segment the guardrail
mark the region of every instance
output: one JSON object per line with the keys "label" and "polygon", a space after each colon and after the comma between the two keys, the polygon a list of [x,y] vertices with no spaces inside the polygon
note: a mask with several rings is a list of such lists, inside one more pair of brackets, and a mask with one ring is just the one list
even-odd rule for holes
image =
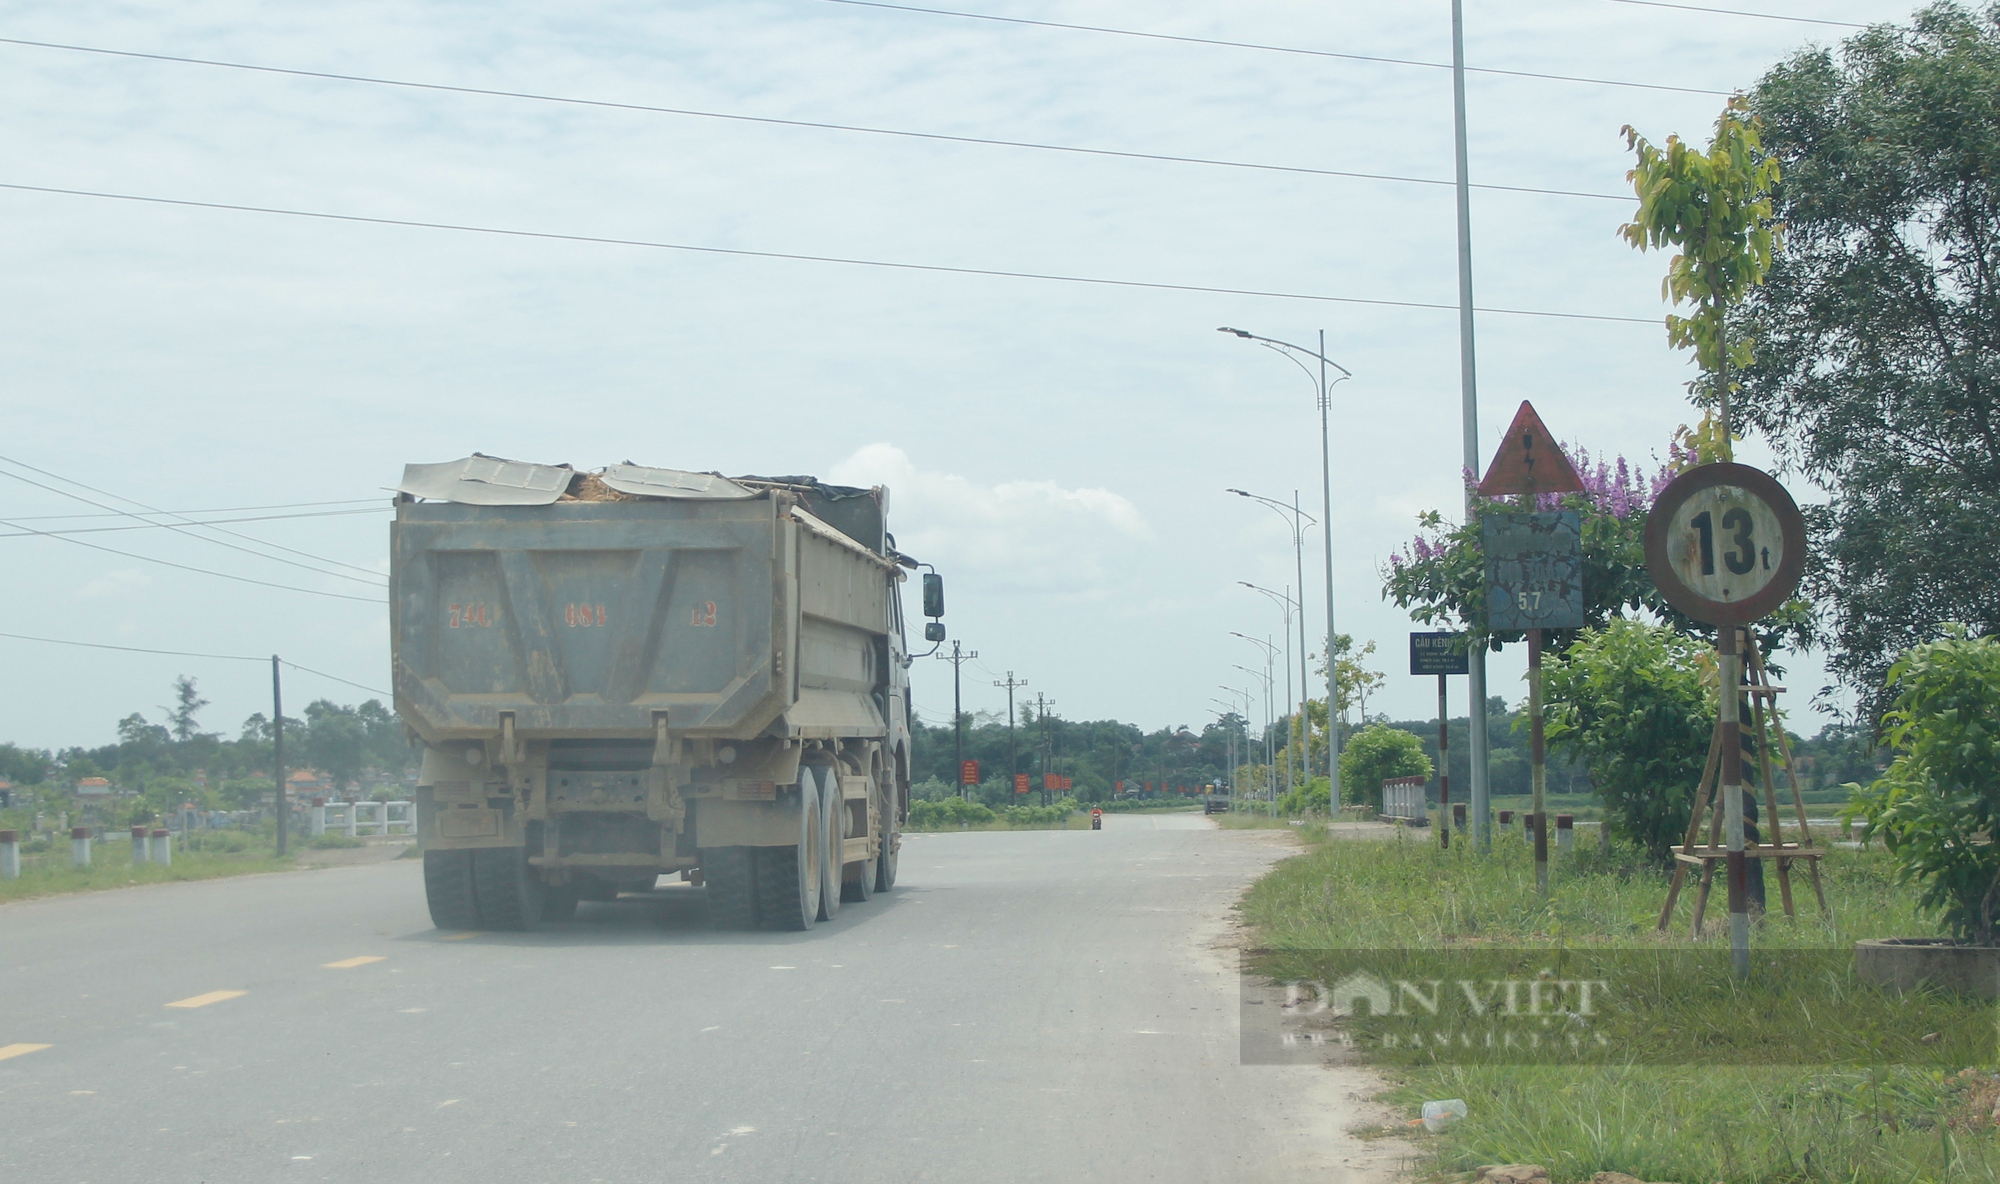
{"label": "guardrail", "polygon": [[412,801],[340,801],[330,802],[315,798],[311,807],[310,836],[317,837],[332,829],[351,838],[367,835],[389,836],[398,834],[415,835],[416,827]]}
{"label": "guardrail", "polygon": [[1426,794],[1427,779],[1420,777],[1387,779],[1382,783],[1383,799],[1382,821],[1399,821],[1418,826],[1428,825],[1428,812]]}

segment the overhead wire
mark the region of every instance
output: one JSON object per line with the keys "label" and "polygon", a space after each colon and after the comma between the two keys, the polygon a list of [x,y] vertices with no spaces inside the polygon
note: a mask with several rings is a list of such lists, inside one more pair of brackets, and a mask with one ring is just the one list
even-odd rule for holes
{"label": "overhead wire", "polygon": [[[1451,63],[1430,61],[1162,33],[1114,27],[1079,24],[886,2],[882,0],[821,0],[827,3],[928,15],[1121,36],[1144,39],[1256,51],[1443,70],[1455,69]],[[1707,95],[1729,95],[1731,91],[1666,84],[1637,82],[1488,67],[1465,67],[1465,72],[1551,81]]]}
{"label": "overhead wire", "polygon": [[[215,520],[189,520],[192,525],[209,526],[221,523],[235,524],[239,523],[374,514],[382,509],[351,509],[300,514],[266,515]],[[142,521],[120,526],[77,527],[60,528],[39,532],[43,536],[62,536],[89,533],[121,532],[172,527],[171,523]],[[0,538],[31,537],[31,531],[14,534],[0,534]],[[9,521],[30,521],[36,519],[18,518]],[[97,517],[109,517],[126,515],[106,514]]]}
{"label": "overhead wire", "polygon": [[[179,651],[44,637],[0,631],[0,638],[95,649],[163,656],[187,657],[201,659],[267,663],[271,657],[221,654],[187,651]],[[278,657],[281,666],[327,679],[376,694],[393,696],[393,693],[309,667]]]}
{"label": "overhead wire", "polygon": [[[0,469],[0,475],[114,513],[120,513],[207,543],[318,574],[386,588],[387,584],[379,572],[249,536],[217,526],[194,525],[330,565],[367,573],[367,578],[327,570],[191,532],[178,523],[153,523],[137,514]],[[113,493],[9,457],[0,456],[0,461],[106,497],[128,502],[156,515],[169,514],[141,501]],[[60,537],[64,532],[37,531],[43,537]]]}
{"label": "overhead wire", "polygon": [[[327,506],[346,506],[371,505],[385,511],[390,508],[378,498],[363,499],[346,499],[329,501],[166,511],[158,512],[164,514],[187,515],[225,513],[242,513],[271,510],[309,508]],[[81,519],[129,516],[127,511],[114,510],[105,512],[50,515],[14,516],[15,520],[28,521],[47,521],[63,519]]]}
{"label": "overhead wire", "polygon": [[1611,2],[1650,7],[1745,17],[1775,21],[1861,29],[1871,28],[1868,24],[1820,18],[1803,17],[1726,8],[1700,6],[1678,3],[1670,3],[1663,0],[1611,0]]}
{"label": "overhead wire", "polygon": [[264,587],[371,604],[384,604],[385,598],[358,596],[345,593],[287,585],[180,563],[147,555],[125,551],[61,534],[42,531],[27,527],[16,521],[0,518],[0,525],[12,526],[34,534],[94,550],[197,574],[201,574]]}
{"label": "overhead wire", "polygon": [[[822,263],[847,266],[956,275],[1033,280],[1108,287],[1457,312],[1457,303],[1411,301],[1071,275],[1065,274],[759,250],[404,219],[162,197],[0,181],[0,189],[186,208],[251,213],[358,224],[449,231],[536,240],[630,247],[734,257]],[[1489,314],[1603,322],[1657,325],[1660,319],[1480,306],[1475,311]]]}
{"label": "overhead wire", "polygon": [[[604,100],[292,68],[72,44],[0,37],[0,44],[4,44],[332,81],[615,110],[973,145],[1143,161],[1445,187],[1456,183],[1446,179],[1115,149],[764,116]],[[1471,187],[1483,190],[1604,200],[1634,201],[1633,195],[1479,182]]]}

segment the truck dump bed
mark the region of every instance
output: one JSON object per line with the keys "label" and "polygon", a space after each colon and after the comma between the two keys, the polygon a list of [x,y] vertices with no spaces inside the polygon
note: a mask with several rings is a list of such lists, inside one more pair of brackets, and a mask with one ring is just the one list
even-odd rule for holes
{"label": "truck dump bed", "polygon": [[391,604],[395,692],[398,711],[430,742],[493,735],[507,715],[517,735],[648,739],[664,717],[676,734],[728,737],[850,735],[883,731],[885,706],[880,697],[892,623],[896,564],[883,530],[883,491],[824,486],[805,478],[727,480],[709,475],[614,465],[600,476],[476,457],[446,465],[409,467],[392,530]]}

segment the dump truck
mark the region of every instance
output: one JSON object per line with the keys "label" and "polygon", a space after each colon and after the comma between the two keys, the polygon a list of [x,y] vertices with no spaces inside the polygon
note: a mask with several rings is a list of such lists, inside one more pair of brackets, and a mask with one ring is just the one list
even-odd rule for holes
{"label": "dump truck", "polygon": [[895,885],[909,791],[911,705],[901,586],[921,567],[927,640],[943,639],[943,579],[897,549],[887,527],[888,489],[834,486],[809,477],[741,478],[623,464],[591,472],[476,455],[458,461],[408,466],[397,489],[391,553],[391,625],[395,709],[423,748],[415,802],[429,912],[440,929],[524,929],[573,914],[580,900],[607,900],[675,873],[704,890],[710,919],[720,927],[802,930]]}

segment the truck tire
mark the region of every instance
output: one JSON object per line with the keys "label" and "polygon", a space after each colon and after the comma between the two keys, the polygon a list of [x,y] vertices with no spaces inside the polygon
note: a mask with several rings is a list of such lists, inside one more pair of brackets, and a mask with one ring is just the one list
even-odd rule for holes
{"label": "truck tire", "polygon": [[473,854],[473,876],[482,924],[489,929],[520,931],[534,929],[541,919],[546,890],[527,864],[525,847],[476,848]]}
{"label": "truck tire", "polygon": [[705,885],[707,920],[713,928],[729,930],[755,929],[758,921],[758,903],[755,871],[757,848],[742,846],[702,849],[699,856]]}
{"label": "truck tire", "polygon": [[822,876],[819,915],[821,921],[831,921],[839,912],[843,897],[842,884],[844,876],[843,858],[848,814],[845,808],[838,767],[820,769],[825,854],[821,860]]}
{"label": "truck tire", "polygon": [[424,879],[428,906],[435,928],[450,930],[476,929],[481,925],[473,879],[473,852],[468,850],[428,850],[423,853]]}
{"label": "truck tire", "polygon": [[798,841],[792,846],[758,848],[756,859],[756,882],[760,923],[777,930],[802,931],[812,927],[819,915],[825,849],[823,805],[817,789],[817,776],[811,769],[802,769],[797,794]]}

